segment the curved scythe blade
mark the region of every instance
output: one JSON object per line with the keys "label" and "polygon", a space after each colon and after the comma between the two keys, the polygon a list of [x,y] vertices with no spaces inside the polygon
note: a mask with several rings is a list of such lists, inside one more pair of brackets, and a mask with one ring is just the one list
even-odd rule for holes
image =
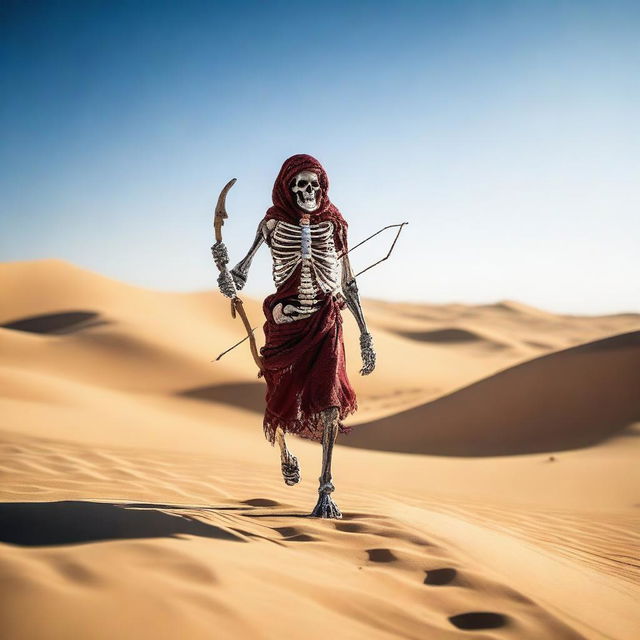
{"label": "curved scythe blade", "polygon": [[224,224],[224,220],[228,218],[228,215],[226,211],[226,198],[227,194],[233,185],[236,183],[237,179],[233,178],[224,186],[220,193],[215,209],[214,222],[214,226],[216,242],[222,242],[221,228]]}

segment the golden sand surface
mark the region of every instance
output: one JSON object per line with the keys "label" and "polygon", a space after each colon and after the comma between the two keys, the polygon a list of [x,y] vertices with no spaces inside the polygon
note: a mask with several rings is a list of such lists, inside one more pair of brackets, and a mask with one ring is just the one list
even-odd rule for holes
{"label": "golden sand surface", "polygon": [[[345,336],[350,375],[361,403],[352,435],[340,437],[334,458],[335,499],[345,515],[341,521],[306,518],[315,502],[321,454],[318,444],[291,438],[290,447],[301,462],[303,482],[293,488],[283,485],[277,452],[262,438],[261,417],[264,389],[245,344],[215,363],[215,356],[243,336],[241,324],[230,317],[228,302],[214,291],[185,294],[155,292],[120,283],[57,260],[0,264],[0,638],[15,640],[120,639],[325,638],[629,639],[640,638],[640,553],[640,316],[632,313],[595,317],[556,315],[509,301],[492,305],[363,303],[379,356],[374,375],[360,378],[356,324],[345,313]],[[260,301],[246,300],[248,316],[259,326],[263,321]]]}

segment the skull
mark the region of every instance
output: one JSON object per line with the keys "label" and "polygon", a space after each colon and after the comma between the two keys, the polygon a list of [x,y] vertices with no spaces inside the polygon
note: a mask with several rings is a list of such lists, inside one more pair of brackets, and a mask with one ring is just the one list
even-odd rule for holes
{"label": "skull", "polygon": [[296,195],[296,204],[301,208],[309,212],[313,212],[320,206],[320,202],[322,195],[317,174],[309,171],[304,171],[297,174],[294,178],[291,184],[291,191]]}

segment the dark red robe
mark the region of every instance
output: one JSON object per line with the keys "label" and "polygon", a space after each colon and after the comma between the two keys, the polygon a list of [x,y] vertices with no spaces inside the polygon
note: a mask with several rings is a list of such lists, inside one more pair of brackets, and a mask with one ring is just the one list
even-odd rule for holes
{"label": "dark red robe", "polygon": [[[356,395],[347,378],[343,339],[341,310],[345,302],[334,295],[319,294],[319,309],[305,319],[277,325],[272,316],[273,308],[281,301],[285,306],[299,291],[301,264],[292,274],[275,293],[265,299],[263,307],[266,319],[264,326],[265,344],[261,351],[267,388],[264,429],[267,439],[273,443],[277,426],[286,432],[317,440],[321,440],[323,429],[319,412],[333,406],[338,407],[341,420],[357,409]],[[304,170],[316,172],[322,189],[322,200],[319,208],[309,215],[311,224],[329,220],[334,223],[334,241],[338,254],[345,250],[347,225],[337,208],[329,201],[327,176],[319,162],[309,155],[296,155],[285,161],[273,188],[273,206],[267,212],[265,220],[273,219],[298,224],[303,211],[296,206],[289,184],[295,175]],[[340,432],[350,430],[340,423]]]}

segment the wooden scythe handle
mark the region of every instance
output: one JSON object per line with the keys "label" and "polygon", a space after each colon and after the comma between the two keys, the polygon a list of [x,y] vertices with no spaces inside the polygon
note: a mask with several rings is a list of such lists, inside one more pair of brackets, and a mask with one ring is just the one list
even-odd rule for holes
{"label": "wooden scythe handle", "polygon": [[234,309],[240,317],[242,321],[249,338],[250,347],[253,358],[260,371],[260,375],[264,373],[264,367],[262,359],[258,351],[257,345],[252,328],[245,311],[242,300],[238,297],[237,297],[232,300],[232,305]]}

